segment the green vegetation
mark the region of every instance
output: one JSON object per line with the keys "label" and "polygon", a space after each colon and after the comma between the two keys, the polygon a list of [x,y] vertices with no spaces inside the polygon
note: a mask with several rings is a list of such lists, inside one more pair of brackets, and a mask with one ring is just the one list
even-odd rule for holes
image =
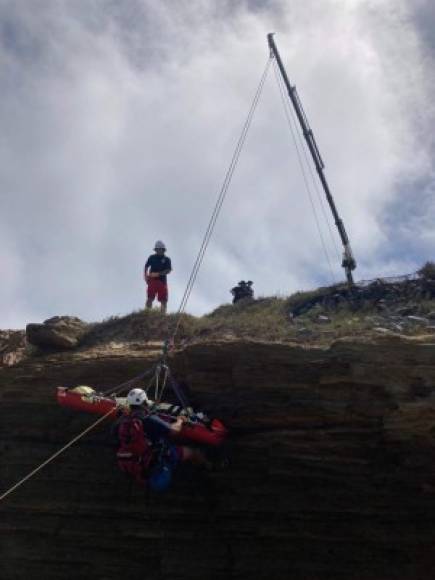
{"label": "green vegetation", "polygon": [[[306,314],[294,319],[289,314],[288,299],[273,297],[242,301],[233,306],[229,304],[221,306],[211,313],[200,318],[183,314],[175,341],[182,344],[198,340],[226,340],[243,339],[277,341],[323,342],[339,336],[348,335],[350,331],[362,330],[361,320],[354,318],[349,310],[341,308],[327,322],[318,318],[323,311],[316,307]],[[138,311],[124,317],[113,317],[100,323],[93,324],[84,342],[84,346],[114,342],[136,342],[161,341],[169,337],[173,333],[177,319],[175,314],[164,316],[156,311]]]}
{"label": "green vegetation", "polygon": [[295,341],[306,343],[326,344],[337,338],[345,336],[358,336],[379,332],[413,335],[435,330],[435,307],[433,299],[435,291],[432,287],[435,280],[435,263],[427,262],[418,272],[419,280],[409,280],[405,276],[403,281],[386,284],[380,280],[357,289],[356,293],[349,297],[346,286],[342,284],[303,292],[297,292],[288,297],[264,297],[242,300],[234,305],[226,304],[201,317],[184,314],[179,321],[178,314],[163,315],[157,310],[140,310],[123,317],[112,317],[100,323],[92,323],[84,341],[84,347],[111,342],[139,342],[162,341],[172,336],[178,323],[176,342],[182,344],[198,340],[227,340],[241,339],[279,341]]}
{"label": "green vegetation", "polygon": [[242,300],[234,305],[230,304],[224,305],[198,320],[200,335],[227,335],[228,337],[276,340],[285,340],[294,336],[291,326],[285,299],[276,297],[260,298],[254,300]]}
{"label": "green vegetation", "polygon": [[[229,304],[221,306],[208,315],[197,317],[187,314],[182,316],[177,333],[177,342],[183,342],[197,339],[218,338],[246,338],[274,340],[287,340],[295,337],[295,328],[288,314],[288,306],[287,299],[273,297],[254,300],[241,301],[235,305]],[[141,310],[122,317],[112,317],[100,323],[91,324],[89,331],[84,340],[84,346],[112,342],[160,341],[165,339],[173,334],[179,317],[175,314],[163,315],[157,310]]]}
{"label": "green vegetation", "polygon": [[427,280],[435,280],[435,263],[430,261],[427,261],[417,272],[417,274],[421,277]]}
{"label": "green vegetation", "polygon": [[[139,310],[125,316],[114,316],[107,319],[100,323],[94,323],[90,325],[90,329],[84,340],[84,345],[89,346],[94,344],[110,342],[145,341],[157,341],[166,339],[169,335],[173,333],[178,318],[175,314],[163,315],[157,310]],[[198,321],[197,318],[186,313],[182,318],[177,335],[180,339],[189,338],[195,333]]]}

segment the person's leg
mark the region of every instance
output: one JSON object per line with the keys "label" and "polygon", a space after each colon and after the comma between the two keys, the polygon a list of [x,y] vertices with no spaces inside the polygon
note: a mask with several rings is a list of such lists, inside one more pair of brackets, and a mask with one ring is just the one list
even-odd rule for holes
{"label": "person's leg", "polygon": [[151,310],[153,301],[154,300],[158,292],[158,288],[156,286],[156,281],[152,279],[148,282],[147,291],[147,295],[146,308]]}
{"label": "person's leg", "polygon": [[167,310],[168,295],[168,291],[167,284],[159,280],[158,290],[157,293],[157,297],[160,304],[161,313],[165,314]]}

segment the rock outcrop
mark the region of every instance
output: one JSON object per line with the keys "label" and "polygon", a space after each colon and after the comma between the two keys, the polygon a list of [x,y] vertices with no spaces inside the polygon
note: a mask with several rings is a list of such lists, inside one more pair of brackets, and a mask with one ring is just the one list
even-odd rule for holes
{"label": "rock outcrop", "polygon": [[27,341],[31,344],[39,347],[42,349],[73,349],[77,347],[88,329],[88,325],[76,317],[68,316],[58,316],[45,320],[42,324],[36,323],[31,323],[26,326],[26,331]]}
{"label": "rock outcrop", "polygon": [[[197,342],[172,355],[170,363],[174,374],[188,384],[195,404],[220,416],[231,427],[230,469],[212,474],[181,467],[172,490],[164,495],[151,495],[129,482],[116,469],[105,426],[94,431],[8,497],[0,506],[1,580],[32,578],[59,579],[216,579],[280,579],[429,580],[435,567],[435,337],[410,338],[382,336],[374,338],[337,340],[328,348],[250,341]],[[0,369],[1,422],[1,486],[7,489],[95,420],[55,406],[56,385],[90,384],[98,388],[112,387],[141,372],[159,352],[131,345],[125,348],[53,354],[30,358],[16,367]]]}
{"label": "rock outcrop", "polygon": [[25,332],[20,330],[2,330],[0,333],[0,366],[14,366],[20,362],[25,358],[27,345]]}
{"label": "rock outcrop", "polygon": [[356,283],[350,289],[345,283],[319,289],[309,295],[302,293],[292,300],[292,305],[290,309],[292,316],[296,317],[309,311],[313,308],[330,309],[334,310],[341,305],[346,304],[352,307],[353,312],[375,308],[388,312],[392,307],[395,312],[399,309],[409,310],[409,314],[417,313],[423,300],[432,300],[435,296],[435,279],[433,279],[434,265],[429,263],[429,268],[412,275],[383,279],[379,278],[375,280]]}

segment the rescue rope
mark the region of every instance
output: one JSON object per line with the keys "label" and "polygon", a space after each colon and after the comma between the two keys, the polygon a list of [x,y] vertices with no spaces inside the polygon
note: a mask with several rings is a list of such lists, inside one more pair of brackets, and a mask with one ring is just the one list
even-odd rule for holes
{"label": "rescue rope", "polygon": [[137,382],[151,375],[154,377],[156,366],[157,365],[153,365],[152,368],[123,383],[120,384],[115,387],[111,387],[105,391],[101,391],[100,394],[106,396],[115,395],[119,393],[120,391],[125,390],[133,385]]}
{"label": "rescue rope", "polygon": [[169,372],[169,367],[166,365],[163,366],[164,372],[163,380],[160,392],[158,397],[157,402],[161,402],[167,383]]}
{"label": "rescue rope", "polygon": [[24,483],[28,480],[35,475],[47,465],[60,455],[67,449],[89,432],[110,415],[116,410],[116,406],[108,412],[79,434],[63,447],[51,456],[26,476],[19,481],[9,489],[0,496],[0,502],[4,499]]}
{"label": "rescue rope", "polygon": [[172,375],[172,374],[168,368],[169,373],[169,377],[171,385],[171,387],[184,410],[188,409],[190,406],[188,401],[181,388],[176,381]]}
{"label": "rescue rope", "polygon": [[154,376],[155,382],[154,399],[157,400],[159,389],[160,368],[159,366],[158,366],[156,369],[155,375]]}
{"label": "rescue rope", "polygon": [[[325,201],[319,186],[318,180],[315,175],[313,165],[309,157],[306,143],[301,134],[297,129],[296,132],[299,138],[300,147],[302,150],[304,155],[306,167],[308,167],[311,176],[311,180],[319,202],[323,217],[327,225],[330,239],[335,250],[337,258],[337,263],[341,263],[341,257],[337,242],[332,230],[330,216],[325,207]],[[293,127],[297,126],[294,109],[290,105],[288,99],[285,99],[286,104],[293,120]],[[279,76],[280,82],[284,92],[283,80],[280,74]],[[275,72],[278,73],[276,66],[275,67]],[[302,107],[301,102],[300,105]]]}
{"label": "rescue rope", "polygon": [[183,314],[194,285],[217,220],[231,182],[241,152],[243,148],[250,125],[260,97],[262,92],[272,59],[273,58],[269,57],[253,100],[239,139],[237,144],[229,167],[226,174],[219,194],[195,261],[182,298],[177,314],[177,319],[174,330],[168,342],[173,344],[180,325]]}
{"label": "rescue rope", "polygon": [[[300,146],[297,141],[296,134],[299,134],[294,128],[293,124],[295,121],[293,112],[289,110],[288,100],[286,99],[282,80],[279,74],[276,61],[274,59],[274,72],[285,114],[296,151],[305,187],[313,213],[320,240],[333,283],[335,283],[335,279],[331,262],[320,225],[320,223],[314,203],[311,190],[300,150]],[[302,149],[305,154],[305,159],[309,169],[311,167],[308,161],[303,143],[302,144]]]}
{"label": "rescue rope", "polygon": [[[313,185],[315,191],[321,208],[324,219],[327,225],[330,239],[334,248],[337,259],[338,265],[342,260],[336,239],[333,233],[331,225],[331,220],[330,216],[326,210],[325,205],[324,197],[321,190],[314,172],[313,166],[309,159],[306,144],[299,133],[299,137],[304,154],[306,162],[310,172],[311,178]],[[293,119],[294,117],[294,112],[292,111]],[[336,282],[335,278],[333,282]]]}
{"label": "rescue rope", "polygon": [[152,376],[144,390],[145,390],[145,393],[148,394],[148,392],[150,389],[152,385],[155,380],[155,371],[153,375],[154,376]]}
{"label": "rescue rope", "polygon": [[[173,333],[165,342],[161,361],[145,372],[115,387],[102,392],[103,395],[116,394],[149,375],[153,374],[152,380],[156,379],[156,395],[159,389],[160,362],[164,362],[169,344],[173,344],[180,325],[183,314],[194,285],[205,254],[227,193],[242,150],[259,100],[265,83],[272,59],[269,57],[256,92],[237,144],[206,230],[197,256],[195,261],[177,312],[177,319]],[[36,474],[104,420],[116,410],[116,406],[83,431],[45,461],[0,496],[0,502]],[[166,366],[160,397],[163,393],[168,377],[174,383],[168,367]],[[179,394],[180,401],[184,407],[186,403]],[[179,391],[176,385],[175,392]]]}

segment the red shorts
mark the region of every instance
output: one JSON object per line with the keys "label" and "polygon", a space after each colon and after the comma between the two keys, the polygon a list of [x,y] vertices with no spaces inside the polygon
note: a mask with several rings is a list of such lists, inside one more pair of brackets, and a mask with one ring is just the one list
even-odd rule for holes
{"label": "red shorts", "polygon": [[168,302],[168,288],[166,283],[158,279],[153,279],[151,278],[148,282],[147,292],[147,296],[149,300],[154,300],[157,295],[157,297],[159,302]]}

